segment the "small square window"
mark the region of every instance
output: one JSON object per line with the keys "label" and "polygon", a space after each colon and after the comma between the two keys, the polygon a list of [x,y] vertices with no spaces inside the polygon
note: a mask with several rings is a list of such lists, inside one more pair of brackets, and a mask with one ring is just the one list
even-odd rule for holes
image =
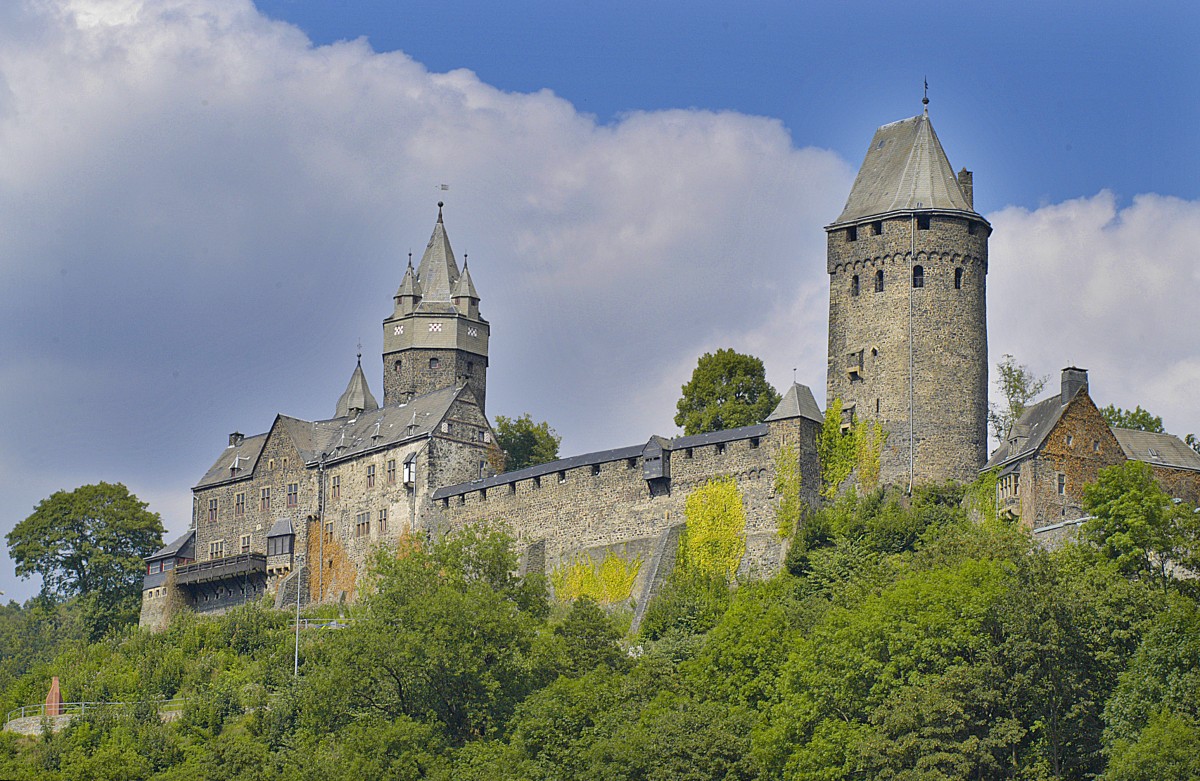
{"label": "small square window", "polygon": [[597,476],[600,474],[601,468],[599,464],[595,464],[591,466],[591,473],[593,476]]}
{"label": "small square window", "polygon": [[694,459],[694,449],[689,447],[685,449],[684,455],[685,459]]}
{"label": "small square window", "polygon": [[566,483],[566,471],[560,471],[557,473],[558,483]]}
{"label": "small square window", "polygon": [[848,242],[853,242],[857,241],[857,226],[850,226],[846,231],[846,238]]}
{"label": "small square window", "polygon": [[930,216],[926,215],[917,216],[917,230],[929,230],[931,226]]}
{"label": "small square window", "polygon": [[883,231],[882,230],[883,225],[882,221],[876,221],[871,223],[871,235],[881,235]]}
{"label": "small square window", "polygon": [[724,454],[726,450],[726,443],[717,443],[715,446],[715,452],[719,455]]}
{"label": "small square window", "polygon": [[749,445],[750,449],[757,449],[760,445],[760,440],[757,436],[750,439]]}

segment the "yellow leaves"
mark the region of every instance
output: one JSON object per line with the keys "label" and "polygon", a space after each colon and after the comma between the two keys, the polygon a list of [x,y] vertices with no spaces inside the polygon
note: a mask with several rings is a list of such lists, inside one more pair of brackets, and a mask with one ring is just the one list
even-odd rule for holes
{"label": "yellow leaves", "polygon": [[745,551],[745,536],[746,516],[741,494],[732,476],[711,480],[693,491],[687,498],[685,508],[686,526],[680,541],[680,567],[706,576],[732,578],[736,573]]}
{"label": "yellow leaves", "polygon": [[787,539],[793,534],[799,522],[802,511],[800,493],[802,481],[797,449],[790,443],[786,443],[775,454],[775,469],[774,490],[778,500],[776,512],[778,536],[782,539]]}
{"label": "yellow leaves", "polygon": [[616,604],[629,599],[641,565],[640,556],[628,563],[610,550],[598,565],[587,554],[578,554],[569,562],[553,569],[550,577],[557,599],[563,602],[572,601],[585,596],[602,605]]}

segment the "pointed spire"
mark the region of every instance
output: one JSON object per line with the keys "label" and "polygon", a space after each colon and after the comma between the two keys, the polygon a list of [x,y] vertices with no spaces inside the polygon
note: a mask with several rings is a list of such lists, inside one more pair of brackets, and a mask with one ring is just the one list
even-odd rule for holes
{"label": "pointed spire", "polygon": [[378,404],[369,389],[367,381],[361,367],[361,351],[356,366],[345,391],[338,400],[335,414],[335,418],[349,417],[365,411],[378,409]]}
{"label": "pointed spire", "polygon": [[421,285],[417,279],[410,257],[409,263],[404,276],[395,296],[398,299],[404,297],[420,298],[423,294]]}
{"label": "pointed spire", "polygon": [[845,208],[834,224],[860,220],[868,217],[915,210],[946,210],[974,213],[958,182],[927,114],[921,115],[882,126],[876,131],[852,189]]}
{"label": "pointed spire", "polygon": [[469,272],[466,260],[466,256],[464,256],[464,263],[461,274],[455,286],[452,294],[452,298],[456,299],[464,297],[478,301],[479,297]]}
{"label": "pointed spire", "polygon": [[439,202],[438,218],[431,237],[417,269],[417,278],[423,290],[424,300],[449,303],[454,285],[458,280],[459,272],[442,220],[442,202]]}

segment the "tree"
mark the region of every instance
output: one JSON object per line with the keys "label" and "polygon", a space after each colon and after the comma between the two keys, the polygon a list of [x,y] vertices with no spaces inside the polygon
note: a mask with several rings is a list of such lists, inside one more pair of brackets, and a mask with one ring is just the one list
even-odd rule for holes
{"label": "tree", "polygon": [[1133,460],[1101,469],[1096,482],[1085,486],[1083,494],[1083,510],[1093,518],[1085,523],[1082,530],[1084,537],[1098,547],[1102,555],[1112,560],[1130,577],[1150,577],[1165,589],[1173,579],[1172,564],[1194,565],[1199,551],[1196,514],[1190,506],[1174,503],[1155,481],[1152,466]]}
{"label": "tree", "polygon": [[124,598],[137,597],[144,572],[144,558],[162,546],[163,527],[160,516],[152,511],[123,485],[102,483],[86,485],[69,492],[59,491],[39,503],[31,515],[16,525],[6,537],[10,555],[16,564],[16,574],[24,578],[38,573],[42,579],[42,595],[53,598],[92,596],[102,605],[110,606]]}
{"label": "tree", "polygon": [[1101,409],[1101,413],[1108,424],[1112,427],[1137,430],[1155,433],[1165,433],[1162,418],[1154,415],[1137,405],[1134,410],[1126,410],[1110,404]]}
{"label": "tree", "polygon": [[508,472],[556,460],[561,439],[546,421],[535,423],[528,412],[515,419],[497,415],[495,420],[499,447],[506,453],[505,468]]}
{"label": "tree", "polygon": [[738,353],[731,349],[720,349],[715,353],[706,353],[700,358],[689,382],[682,386],[682,395],[677,405],[676,425],[682,427],[687,435],[691,435],[755,424],[764,420],[780,402],[780,396],[765,378],[765,369],[760,358]]}
{"label": "tree", "polygon": [[1011,427],[1020,417],[1025,408],[1043,389],[1047,380],[1047,376],[1037,377],[1025,366],[1017,363],[1012,354],[1005,354],[997,365],[998,377],[996,383],[1004,398],[1004,406],[991,404],[988,415],[993,434],[997,440],[1003,440]]}
{"label": "tree", "polygon": [[1200,454],[1200,439],[1194,434],[1188,433],[1185,438],[1185,443],[1194,450]]}

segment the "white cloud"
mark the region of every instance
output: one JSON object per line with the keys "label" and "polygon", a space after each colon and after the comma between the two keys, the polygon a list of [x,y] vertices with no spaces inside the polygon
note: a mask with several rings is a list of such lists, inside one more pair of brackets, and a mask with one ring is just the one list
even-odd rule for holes
{"label": "white cloud", "polygon": [[1057,387],[1058,370],[1069,364],[1089,368],[1092,397],[1102,406],[1109,403],[1128,408],[1140,405],[1163,417],[1168,430],[1179,435],[1200,431],[1200,415],[1191,395],[1200,380],[1200,352],[1194,316],[1200,296],[1200,268],[1193,249],[1200,243],[1200,203],[1150,194],[1136,196],[1130,204],[1121,208],[1112,192],[1101,192],[1095,196],[1042,207],[1034,211],[1011,207],[989,216],[995,229],[990,246],[989,334],[993,358],[1008,352],[1050,379],[1049,388]]}

